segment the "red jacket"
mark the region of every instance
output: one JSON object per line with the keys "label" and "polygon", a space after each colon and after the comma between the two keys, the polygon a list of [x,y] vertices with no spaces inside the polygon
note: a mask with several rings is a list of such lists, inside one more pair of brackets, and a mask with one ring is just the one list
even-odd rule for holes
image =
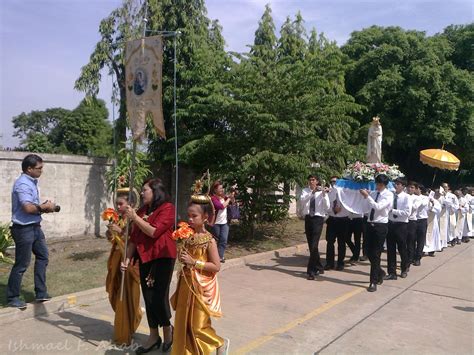
{"label": "red jacket", "polygon": [[[177,256],[176,243],[171,238],[175,221],[175,210],[173,204],[165,202],[154,211],[148,218],[148,223],[156,228],[156,229],[152,237],[148,236],[135,225],[134,226],[131,234],[130,241],[135,244],[142,263],[146,263],[155,259],[162,258],[171,258],[175,259]],[[137,212],[138,216],[143,217],[146,211],[146,207],[142,207]]]}

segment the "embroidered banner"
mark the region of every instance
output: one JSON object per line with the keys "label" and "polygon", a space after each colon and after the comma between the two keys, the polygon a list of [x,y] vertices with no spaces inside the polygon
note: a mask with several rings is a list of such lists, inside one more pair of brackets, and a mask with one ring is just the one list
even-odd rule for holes
{"label": "embroidered banner", "polygon": [[141,141],[145,133],[146,123],[146,117],[150,115],[152,119],[155,129],[160,136],[165,138],[165,131],[162,106],[162,74],[163,52],[163,40],[162,36],[154,36],[127,42],[126,46],[125,69],[126,76],[127,108],[133,139]]}

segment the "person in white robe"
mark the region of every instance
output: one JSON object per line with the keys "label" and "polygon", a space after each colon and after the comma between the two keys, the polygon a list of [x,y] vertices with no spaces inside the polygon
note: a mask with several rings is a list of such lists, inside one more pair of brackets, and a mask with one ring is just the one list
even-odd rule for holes
{"label": "person in white robe", "polygon": [[426,240],[423,252],[426,253],[430,256],[434,256],[436,251],[441,251],[442,247],[441,243],[440,226],[440,216],[442,209],[442,205],[436,197],[440,198],[439,197],[439,192],[437,195],[430,197],[429,205],[428,224]]}
{"label": "person in white robe", "polygon": [[464,242],[469,242],[469,237],[474,237],[473,222],[474,197],[471,193],[471,190],[468,188],[464,188],[462,191],[466,200],[466,207],[467,211],[466,216],[466,220],[464,226],[463,234]]}
{"label": "person in white robe", "polygon": [[455,193],[458,199],[459,203],[459,207],[457,213],[456,234],[456,243],[461,245],[461,241],[465,241],[467,237],[464,237],[465,227],[467,223],[467,214],[470,207],[467,200],[463,194],[461,190],[456,190]]}
{"label": "person in white robe", "polygon": [[459,208],[459,203],[458,199],[455,194],[452,193],[448,184],[447,183],[443,183],[439,191],[444,195],[444,203],[446,210],[445,219],[446,217],[447,239],[448,243],[453,247],[456,243],[456,215]]}

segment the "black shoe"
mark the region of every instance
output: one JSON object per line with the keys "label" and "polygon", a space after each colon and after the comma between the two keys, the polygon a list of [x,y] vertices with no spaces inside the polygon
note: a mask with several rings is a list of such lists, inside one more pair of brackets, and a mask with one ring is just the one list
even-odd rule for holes
{"label": "black shoe", "polygon": [[324,268],[324,270],[330,270],[334,269],[334,266],[328,265],[327,264]]}
{"label": "black shoe", "polygon": [[383,283],[383,281],[385,277],[388,274],[384,273],[386,272],[382,270],[382,272],[379,276],[378,282],[377,283],[378,285],[382,285]]}
{"label": "black shoe", "polygon": [[220,261],[220,263],[225,263],[226,261],[223,257]]}
{"label": "black shoe", "polygon": [[338,265],[336,268],[337,271],[343,271],[344,269],[344,265]]}
{"label": "black shoe", "polygon": [[156,343],[149,347],[150,348],[145,348],[142,346],[141,346],[134,352],[138,355],[147,353],[155,349],[157,349],[161,346],[162,342],[162,341],[161,337],[159,337]]}
{"label": "black shoe", "polygon": [[35,298],[35,301],[40,303],[44,302],[49,301],[53,298],[47,294],[47,295],[43,297],[39,297]]}
{"label": "black shoe", "polygon": [[382,279],[387,280],[397,280],[397,275],[393,274],[389,274],[387,275]]}
{"label": "black shoe", "polygon": [[317,271],[317,275],[323,275],[325,273],[324,269],[319,270]]}
{"label": "black shoe", "polygon": [[457,245],[461,244],[461,240],[460,239],[456,239],[456,244],[459,244]]}
{"label": "black shoe", "polygon": [[421,264],[420,260],[415,260],[413,264],[415,266],[420,266]]}
{"label": "black shoe", "polygon": [[406,273],[408,272],[402,272],[400,276],[402,278],[406,278],[408,274]]}
{"label": "black shoe", "polygon": [[309,273],[311,274],[308,274],[307,279],[308,280],[315,280],[315,275],[313,273]]}
{"label": "black shoe", "polygon": [[435,252],[430,252],[429,251],[428,256],[433,257],[435,256]]}
{"label": "black shoe", "polygon": [[368,292],[373,292],[377,291],[377,285],[373,283],[371,283],[367,289]]}
{"label": "black shoe", "polygon": [[27,308],[27,304],[24,301],[17,299],[9,302],[8,303],[8,307],[17,308],[21,310],[25,310]]}
{"label": "black shoe", "polygon": [[167,343],[168,342],[163,342],[162,351],[163,352],[165,353],[170,351],[171,348],[173,343],[174,332],[174,328],[171,324],[171,342]]}
{"label": "black shoe", "polygon": [[362,261],[367,261],[368,260],[367,256],[363,255],[362,258],[361,256],[359,260]]}

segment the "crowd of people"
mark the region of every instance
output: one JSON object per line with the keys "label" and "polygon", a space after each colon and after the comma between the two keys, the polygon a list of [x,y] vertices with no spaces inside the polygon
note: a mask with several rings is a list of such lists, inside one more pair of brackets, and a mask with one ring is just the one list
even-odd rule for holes
{"label": "crowd of people", "polygon": [[[149,338],[135,352],[141,354],[157,349],[175,354],[228,354],[229,340],[218,336],[209,319],[221,316],[220,296],[217,276],[223,261],[229,232],[229,206],[235,203],[235,190],[226,196],[221,182],[217,181],[211,186],[209,195],[195,191],[188,204],[186,229],[187,239],[177,242],[175,208],[161,180],[156,178],[144,182],[140,192],[141,207],[136,209],[138,197],[133,198],[128,188],[118,190],[115,202],[119,221],[109,222],[107,236],[112,245],[108,263],[106,287],[111,305],[115,313],[114,342],[121,345],[129,345],[142,317],[140,302],[140,289],[143,296],[149,329]],[[437,190],[428,190],[420,184],[399,178],[391,184],[387,176],[382,174],[375,177],[375,191],[359,190],[365,213],[357,214],[342,200],[337,177],[332,177],[328,187],[323,187],[318,176],[310,175],[299,199],[301,213],[304,217],[310,257],[307,266],[308,279],[313,280],[319,275],[333,269],[341,271],[346,265],[346,244],[352,253],[349,263],[354,264],[369,258],[371,267],[369,291],[373,292],[385,280],[397,280],[397,249],[400,256],[400,277],[407,277],[411,266],[420,266],[424,254],[431,256],[447,247],[466,242],[474,236],[472,219],[474,207],[473,188],[451,192],[449,184],[444,184]],[[36,302],[50,301],[46,285],[46,269],[48,262],[48,250],[41,227],[42,214],[58,211],[59,207],[49,200],[41,204],[37,185],[43,169],[43,159],[31,153],[22,162],[23,173],[14,184],[12,192],[12,235],[15,242],[15,262],[8,281],[7,294],[9,306],[23,309],[27,306],[20,298],[22,277],[29,265],[32,253],[36,256],[34,273]],[[319,241],[326,222],[326,262],[323,267],[319,251]],[[180,263],[176,292],[170,298],[170,287],[177,258]],[[388,262],[387,273],[381,268],[380,261],[385,244]],[[172,307],[175,311],[174,324],[171,324]],[[338,245],[337,261],[335,250],[336,241]],[[163,329],[161,338],[159,328]]]}
{"label": "crowd of people", "polygon": [[[452,192],[448,183],[443,183],[438,189],[429,189],[414,181],[407,182],[404,178],[399,178],[391,183],[386,175],[380,174],[375,179],[376,190],[370,191],[363,189],[359,191],[363,199],[363,213],[354,213],[349,205],[343,201],[337,183],[338,177],[333,176],[328,187],[322,186],[319,178],[313,174],[308,177],[308,186],[302,190],[299,200],[299,211],[305,222],[305,229],[310,255],[307,267],[307,279],[312,280],[326,271],[334,269],[342,272],[347,263],[354,264],[369,259],[371,267],[368,291],[373,292],[386,280],[396,280],[398,276],[406,279],[411,266],[420,266],[422,256],[433,256],[447,247],[470,241],[470,237],[474,237],[473,222],[474,200],[474,189],[466,187]],[[324,266],[321,261],[319,249],[319,242],[323,229],[326,222],[326,262]],[[381,254],[385,248],[387,252],[387,272],[380,267]],[[353,255],[346,263],[346,245]],[[400,275],[397,275],[397,249],[400,259]],[[337,240],[338,249],[337,262],[335,258],[335,244]]]}

